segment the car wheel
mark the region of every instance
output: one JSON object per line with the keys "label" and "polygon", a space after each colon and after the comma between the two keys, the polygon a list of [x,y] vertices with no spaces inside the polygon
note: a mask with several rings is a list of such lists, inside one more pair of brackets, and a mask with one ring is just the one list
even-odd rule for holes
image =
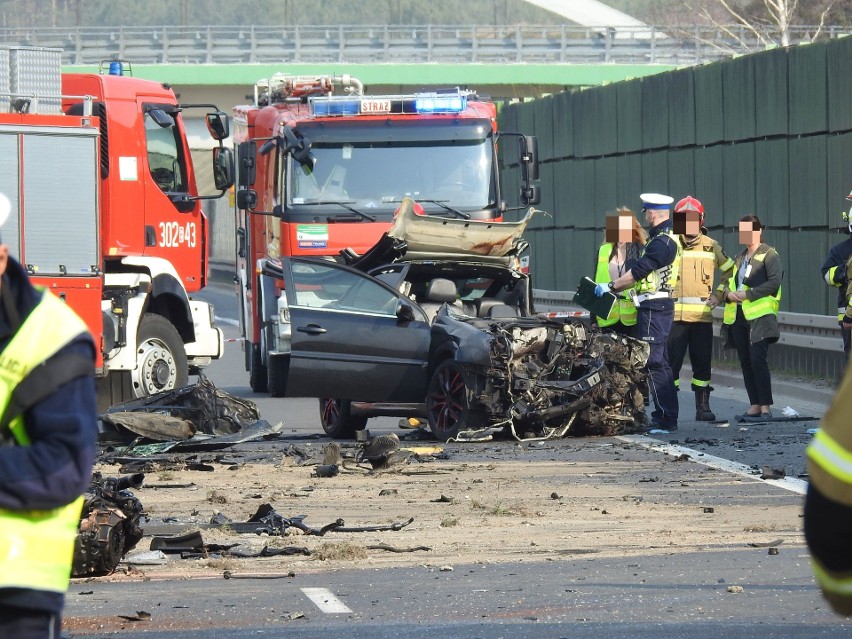
{"label": "car wheel", "polygon": [[249,383],[252,390],[257,393],[263,393],[267,391],[267,386],[268,382],[267,375],[267,368],[262,362],[260,346],[246,341],[247,346],[250,350],[249,359]]}
{"label": "car wheel", "polygon": [[276,398],[284,397],[286,393],[288,371],[289,369],[289,356],[269,356],[267,370],[267,389],[271,397]]}
{"label": "car wheel", "polygon": [[323,398],[319,400],[320,415],[322,427],[326,434],[337,439],[353,438],[356,430],[362,430],[366,427],[367,417],[351,415],[351,401],[336,399]]}
{"label": "car wheel", "polygon": [[175,327],[161,315],[144,314],[140,322],[137,335],[136,367],[131,376],[133,391],[136,398],[146,397],[165,391],[186,386],[188,382],[188,363],[183,342]]}
{"label": "car wheel", "polygon": [[444,360],[435,370],[430,380],[426,402],[430,430],[440,441],[447,441],[458,436],[459,432],[468,429],[481,428],[487,424],[487,414],[471,409],[471,393],[476,381],[473,375],[467,372],[454,360]]}

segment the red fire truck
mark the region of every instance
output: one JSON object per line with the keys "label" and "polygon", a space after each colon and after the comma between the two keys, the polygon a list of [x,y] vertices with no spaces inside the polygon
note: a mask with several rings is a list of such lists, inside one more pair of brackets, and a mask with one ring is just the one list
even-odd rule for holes
{"label": "red fire truck", "polygon": [[[0,50],[0,80],[9,83],[0,89],[0,189],[12,202],[12,214],[1,235],[13,254],[27,269],[35,283],[52,289],[83,317],[100,347],[97,363],[100,407],[187,384],[188,374],[222,356],[223,333],[213,325],[212,307],[189,296],[207,283],[208,225],[197,190],[184,123],[174,93],[167,85],[123,75],[123,65],[112,62],[109,74],[60,74],[61,50],[15,47]],[[231,185],[233,154],[221,141],[230,135],[227,115],[214,109],[207,116],[208,130],[220,145],[213,150],[216,187],[224,194]]]}
{"label": "red fire truck", "polygon": [[497,155],[497,137],[515,136],[520,140],[518,165],[522,173],[521,199],[525,206],[539,202],[536,138],[497,132],[496,104],[471,91],[458,89],[403,95],[364,95],[362,82],[351,76],[297,76],[277,74],[254,85],[254,104],[234,107],[234,135],[236,147],[237,281],[246,368],[252,390],[280,397],[285,393],[289,338],[278,334],[287,324],[277,320],[287,305],[281,303],[281,257],[296,255],[335,257],[344,249],[360,253],[372,246],[387,229],[403,197],[414,198],[425,215],[481,220],[501,220],[507,205],[503,202]]}

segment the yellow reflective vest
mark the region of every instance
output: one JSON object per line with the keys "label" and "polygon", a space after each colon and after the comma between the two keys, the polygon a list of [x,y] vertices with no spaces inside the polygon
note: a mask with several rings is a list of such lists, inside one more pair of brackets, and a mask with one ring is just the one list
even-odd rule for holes
{"label": "yellow reflective vest", "polygon": [[[74,547],[83,501],[82,496],[65,506],[45,511],[15,511],[0,509],[0,588],[12,587],[63,593],[67,590],[71,571]],[[88,331],[86,325],[68,306],[49,291],[44,291],[41,300],[0,354],[0,413],[5,414],[14,390],[34,368],[42,364],[77,337]],[[14,415],[8,428],[17,445],[25,446],[30,444],[22,415]]]}
{"label": "yellow reflective vest", "polygon": [[[781,295],[781,286],[774,295],[769,295],[753,301],[746,299],[741,303],[743,314],[746,320],[750,321],[769,314],[777,315],[779,310]],[[736,321],[737,304],[733,302],[727,302],[724,309],[723,323],[730,325]],[[737,267],[732,270],[728,283],[728,290],[737,291]],[[750,261],[760,263],[765,260],[768,251],[756,252],[752,257]],[[751,288],[744,284],[742,290],[748,290]]]}
{"label": "yellow reflective vest", "polygon": [[649,239],[645,247],[645,251],[649,245],[663,235],[667,235],[675,245],[677,249],[674,261],[670,264],[650,272],[647,276],[638,282],[635,289],[641,294],[651,294],[674,291],[680,267],[682,248],[678,239],[670,228],[668,229]]}
{"label": "yellow reflective vest", "polygon": [[[613,306],[607,318],[596,317],[598,326],[603,327],[611,326],[619,322],[627,326],[636,325],[637,315],[636,307],[629,296],[630,288],[616,294],[617,300]],[[596,268],[595,283],[605,284],[611,281],[609,270],[609,262],[613,247],[613,243],[604,243],[599,250]]]}
{"label": "yellow reflective vest", "polygon": [[[852,430],[849,426],[849,420],[852,413],[852,367],[847,373],[807,450],[808,475],[813,489],[817,490],[825,497],[844,507],[852,509]],[[825,565],[812,554],[812,564],[815,576],[825,596],[837,611],[848,615],[852,614],[852,571],[839,571]],[[829,517],[818,516],[812,525],[823,527],[828,531],[838,524]],[[844,537],[850,532],[836,529],[833,536],[848,542]],[[844,542],[845,553],[849,549]]]}
{"label": "yellow reflective vest", "polygon": [[717,268],[724,274],[735,266],[734,260],[726,256],[717,241],[702,233],[691,238],[681,235],[678,239],[682,248],[679,274],[673,295],[674,301],[674,321],[693,322],[713,322],[712,309],[706,303],[713,291],[714,276]]}

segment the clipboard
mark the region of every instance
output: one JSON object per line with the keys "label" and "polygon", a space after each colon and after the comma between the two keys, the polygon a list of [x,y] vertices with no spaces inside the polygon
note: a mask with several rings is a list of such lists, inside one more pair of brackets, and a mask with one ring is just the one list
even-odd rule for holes
{"label": "clipboard", "polygon": [[591,314],[604,319],[608,317],[613,307],[617,300],[616,296],[611,292],[606,292],[602,297],[595,297],[595,289],[598,284],[588,277],[583,277],[580,282],[573,299],[574,303],[589,311]]}

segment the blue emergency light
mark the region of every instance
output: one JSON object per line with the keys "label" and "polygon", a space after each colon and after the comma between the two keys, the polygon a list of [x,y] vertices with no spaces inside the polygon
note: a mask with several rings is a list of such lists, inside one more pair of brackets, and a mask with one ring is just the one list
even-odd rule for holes
{"label": "blue emergency light", "polygon": [[460,93],[445,95],[434,93],[423,93],[410,95],[370,96],[313,96],[309,98],[311,113],[317,117],[392,114],[445,114],[460,113],[467,108],[467,96]]}
{"label": "blue emergency light", "polygon": [[415,100],[415,109],[417,113],[451,113],[464,111],[466,100],[463,96],[454,96],[452,97],[420,97]]}
{"label": "blue emergency light", "polygon": [[352,99],[348,98],[340,100],[336,100],[327,98],[323,99],[311,98],[310,104],[313,115],[318,116],[335,116],[358,115],[360,112],[360,99],[356,98]]}

